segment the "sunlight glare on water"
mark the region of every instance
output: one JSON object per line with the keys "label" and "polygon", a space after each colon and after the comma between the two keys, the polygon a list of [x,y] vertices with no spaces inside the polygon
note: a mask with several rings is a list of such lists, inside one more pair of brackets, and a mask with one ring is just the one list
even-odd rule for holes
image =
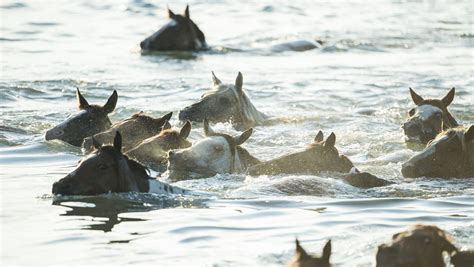
{"label": "sunlight glare on water", "polygon": [[[252,2],[222,1],[215,3],[189,1],[191,17],[205,34],[211,50],[198,53],[141,54],[139,43],[166,22],[166,5],[182,14],[186,3],[139,0],[105,1],[37,1],[7,0],[0,3],[0,57],[1,62],[0,89],[1,263],[7,265],[110,265],[285,266],[294,256],[294,238],[298,237],[307,250],[319,254],[326,240],[332,239],[332,262],[338,266],[372,266],[378,245],[389,241],[393,234],[415,223],[435,224],[451,234],[459,247],[473,249],[474,179],[404,179],[400,172],[401,164],[417,152],[405,144],[400,126],[413,106],[407,88],[412,87],[426,97],[443,97],[451,87],[456,87],[456,96],[449,108],[460,124],[469,125],[474,123],[473,4],[469,1],[379,1],[369,4],[365,1],[327,2],[289,1],[264,1]],[[90,103],[104,104],[114,89],[120,94],[117,107],[109,118],[116,122],[142,110],[157,117],[173,110],[172,125],[178,124],[177,115],[180,109],[196,101],[211,85],[211,70],[225,83],[233,83],[238,72],[244,75],[244,88],[257,108],[273,118],[269,124],[255,127],[253,135],[244,145],[255,157],[265,160],[304,148],[321,129],[326,136],[334,131],[340,153],[348,156],[358,168],[396,183],[382,188],[358,189],[343,182],[332,174],[306,175],[249,176],[224,174],[198,180],[181,181],[175,185],[216,193],[213,197],[189,197],[165,198],[152,194],[129,193],[90,197],[52,197],[51,185],[74,169],[82,154],[80,149],[55,141],[46,143],[43,133],[76,111],[75,88],[79,87]],[[270,46],[291,40],[324,40],[323,48],[302,52],[274,52]],[[228,122],[214,125],[214,130],[237,134]],[[202,124],[195,124],[190,137],[195,141],[203,136]]]}

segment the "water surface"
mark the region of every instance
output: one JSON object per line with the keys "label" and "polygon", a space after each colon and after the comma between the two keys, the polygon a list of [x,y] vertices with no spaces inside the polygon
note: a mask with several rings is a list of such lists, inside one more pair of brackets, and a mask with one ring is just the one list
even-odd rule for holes
{"label": "water surface", "polygon": [[[8,1],[1,2],[0,53],[1,59],[0,102],[1,262],[7,265],[105,265],[141,264],[145,265],[250,266],[284,266],[293,257],[294,239],[298,235],[306,249],[319,254],[327,238],[333,241],[332,262],[340,266],[371,266],[378,245],[389,240],[392,234],[414,223],[434,223],[453,235],[459,247],[473,247],[474,225],[474,180],[404,179],[400,172],[401,164],[420,148],[406,146],[400,126],[412,106],[407,87],[412,87],[424,96],[442,97],[455,85],[457,94],[449,109],[461,124],[472,124],[474,120],[473,17],[474,8],[470,1],[392,1],[368,5],[365,1],[337,2],[294,2],[279,1],[240,3],[231,0],[210,4],[190,0],[191,16],[203,31],[212,50],[200,53],[141,54],[138,43],[166,22],[166,4],[181,14],[186,4],[139,0],[107,1]],[[394,182],[391,186],[374,189],[358,189],[344,183],[333,174],[317,176],[269,176],[221,175],[200,180],[178,182],[180,186],[213,192],[215,197],[185,197],[167,198],[152,194],[115,194],[94,197],[54,198],[50,195],[52,183],[72,170],[82,155],[81,150],[59,142],[44,142],[44,132],[76,110],[75,87],[79,87],[89,102],[103,104],[115,88],[119,93],[117,108],[110,116],[114,122],[142,110],[155,116],[174,111],[174,125],[178,110],[198,99],[211,83],[211,70],[224,82],[233,82],[239,70],[244,74],[244,87],[257,108],[273,118],[272,123],[257,127],[245,147],[258,158],[265,160],[299,149],[310,143],[319,130],[336,133],[338,150],[349,157],[358,168]],[[274,44],[302,39],[322,39],[326,43],[321,50],[276,53],[269,48]],[[215,125],[215,130],[236,133],[228,123]],[[202,126],[197,124],[190,137],[202,138]]]}

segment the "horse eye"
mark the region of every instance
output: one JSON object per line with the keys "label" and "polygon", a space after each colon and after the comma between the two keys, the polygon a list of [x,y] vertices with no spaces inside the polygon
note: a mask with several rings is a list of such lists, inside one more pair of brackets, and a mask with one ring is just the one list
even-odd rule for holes
{"label": "horse eye", "polygon": [[409,115],[412,116],[415,114],[415,109],[411,109],[409,112]]}
{"label": "horse eye", "polygon": [[221,97],[219,100],[221,104],[229,104],[230,102],[230,100],[229,99],[225,97]]}

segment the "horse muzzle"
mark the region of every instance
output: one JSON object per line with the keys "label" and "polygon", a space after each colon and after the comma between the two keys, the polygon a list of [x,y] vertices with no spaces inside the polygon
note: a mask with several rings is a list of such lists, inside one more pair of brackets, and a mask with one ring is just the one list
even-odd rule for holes
{"label": "horse muzzle", "polygon": [[56,195],[58,194],[65,195],[72,195],[73,193],[72,188],[73,190],[72,184],[60,180],[60,181],[54,183],[52,189],[52,193]]}
{"label": "horse muzzle", "polygon": [[49,130],[48,130],[45,135],[45,140],[48,141],[53,140],[57,140],[55,139],[61,140],[64,135],[64,131],[61,129],[57,128],[53,128]]}

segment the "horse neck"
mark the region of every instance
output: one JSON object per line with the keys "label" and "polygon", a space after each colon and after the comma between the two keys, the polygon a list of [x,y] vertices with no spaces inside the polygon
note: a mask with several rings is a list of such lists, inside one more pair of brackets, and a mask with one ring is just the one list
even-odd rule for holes
{"label": "horse neck", "polygon": [[119,160],[118,167],[118,171],[120,186],[121,190],[125,191],[140,192],[148,192],[148,186],[149,188],[148,179],[151,179],[145,172],[145,174],[141,171],[135,168],[131,167],[128,158],[122,156]]}
{"label": "horse neck", "polygon": [[237,93],[234,89],[234,93],[238,95],[236,95],[239,102],[239,117],[238,119],[241,123],[249,125],[253,125],[261,123],[266,119],[264,114],[258,111],[245,93],[244,92],[240,98]]}
{"label": "horse neck", "polygon": [[464,136],[462,136],[462,147],[463,161],[464,159],[463,166],[463,172],[462,177],[474,177],[474,145],[472,142],[471,144],[467,143]]}
{"label": "horse neck", "polygon": [[247,150],[237,145],[236,150],[236,161],[237,163],[237,160],[240,165],[241,172],[245,172],[248,168],[260,163],[262,162],[250,154]]}

